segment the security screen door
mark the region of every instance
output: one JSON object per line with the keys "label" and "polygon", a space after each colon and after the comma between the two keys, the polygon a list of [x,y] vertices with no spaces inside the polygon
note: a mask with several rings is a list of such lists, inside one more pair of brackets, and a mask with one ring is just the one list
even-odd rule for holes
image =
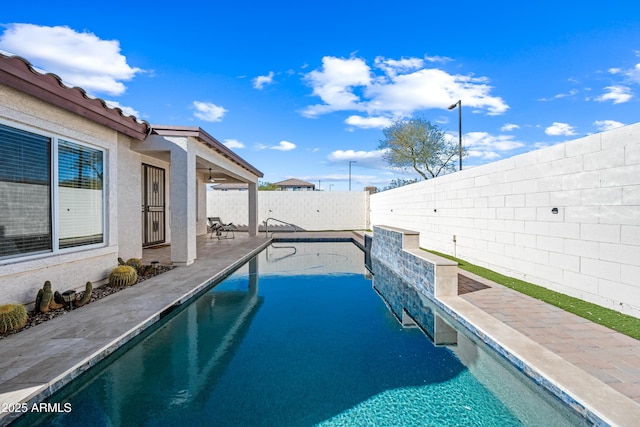
{"label": "security screen door", "polygon": [[142,204],[143,246],[148,246],[163,243],[165,242],[165,170],[151,165],[143,164],[142,167]]}

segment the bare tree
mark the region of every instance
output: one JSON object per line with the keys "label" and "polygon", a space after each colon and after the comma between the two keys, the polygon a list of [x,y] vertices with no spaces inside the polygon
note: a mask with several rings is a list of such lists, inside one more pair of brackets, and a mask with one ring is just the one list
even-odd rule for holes
{"label": "bare tree", "polygon": [[458,145],[446,139],[444,130],[422,118],[415,118],[407,120],[399,120],[383,130],[385,138],[379,142],[378,149],[384,149],[385,153],[383,157],[390,166],[405,169],[413,169],[425,179],[433,178],[442,173],[450,172],[455,170],[455,164],[454,160],[458,154]]}

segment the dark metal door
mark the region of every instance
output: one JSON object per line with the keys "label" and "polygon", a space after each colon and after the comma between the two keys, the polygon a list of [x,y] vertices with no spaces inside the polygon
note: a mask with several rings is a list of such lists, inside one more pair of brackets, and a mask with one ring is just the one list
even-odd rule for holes
{"label": "dark metal door", "polygon": [[165,170],[151,165],[142,164],[142,212],[143,246],[165,243]]}

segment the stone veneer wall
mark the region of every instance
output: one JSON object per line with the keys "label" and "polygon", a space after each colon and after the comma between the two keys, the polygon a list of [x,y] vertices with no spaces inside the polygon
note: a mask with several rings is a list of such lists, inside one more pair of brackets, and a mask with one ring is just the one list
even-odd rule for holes
{"label": "stone veneer wall", "polygon": [[419,249],[419,233],[413,231],[384,226],[375,226],[371,248],[371,258],[381,262],[393,271],[402,279],[432,299],[441,296],[457,295],[457,263],[426,252]]}

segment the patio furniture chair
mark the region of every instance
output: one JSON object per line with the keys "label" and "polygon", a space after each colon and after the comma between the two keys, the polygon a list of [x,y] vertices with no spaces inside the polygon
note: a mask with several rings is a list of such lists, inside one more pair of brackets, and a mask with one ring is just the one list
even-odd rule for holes
{"label": "patio furniture chair", "polygon": [[225,223],[218,217],[208,217],[208,222],[211,233],[210,238],[213,238],[214,234],[216,235],[218,239],[231,239],[235,238],[234,231],[238,228],[232,223]]}

